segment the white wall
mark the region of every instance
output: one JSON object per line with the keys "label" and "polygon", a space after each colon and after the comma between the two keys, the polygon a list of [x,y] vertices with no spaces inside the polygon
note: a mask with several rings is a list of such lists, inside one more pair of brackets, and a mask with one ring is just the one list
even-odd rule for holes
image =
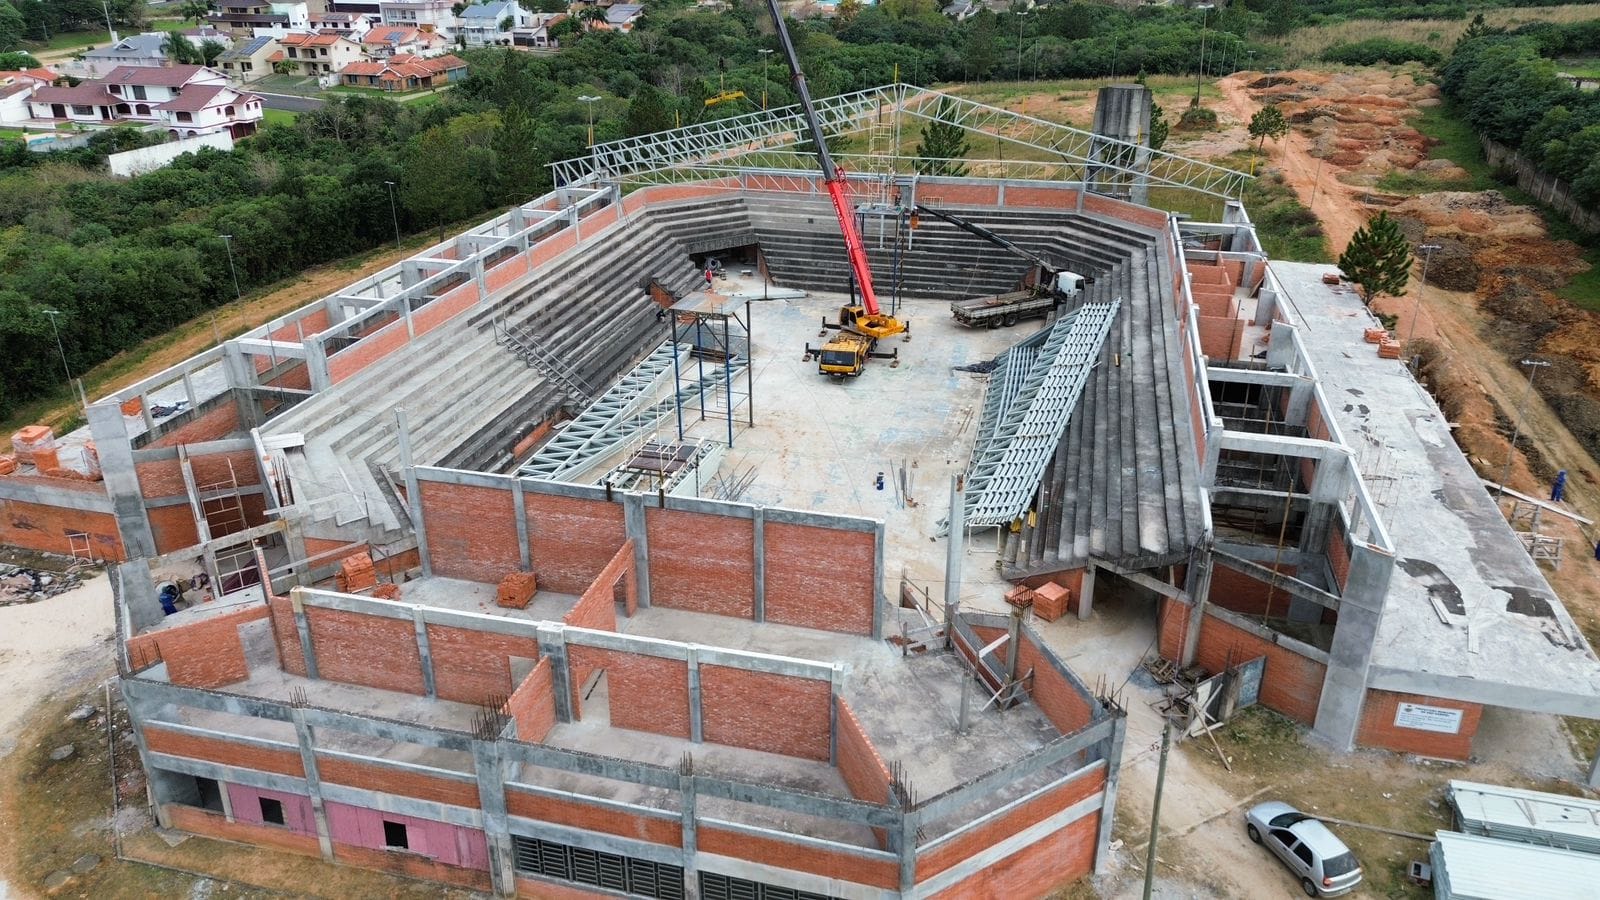
{"label": "white wall", "polygon": [[113,154],[107,157],[111,173],[120,177],[128,177],[164,167],[179,156],[197,151],[203,147],[212,147],[226,152],[233,148],[234,142],[230,134],[225,131]]}

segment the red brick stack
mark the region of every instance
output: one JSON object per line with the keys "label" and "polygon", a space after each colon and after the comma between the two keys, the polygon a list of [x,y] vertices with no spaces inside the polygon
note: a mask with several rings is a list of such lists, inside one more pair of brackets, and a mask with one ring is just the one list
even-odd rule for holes
{"label": "red brick stack", "polygon": [[1370,327],[1364,330],[1364,338],[1367,343],[1380,344],[1390,338],[1387,329],[1380,327]]}
{"label": "red brick stack", "polygon": [[401,599],[401,589],[399,585],[391,583],[380,583],[371,590],[370,596],[379,599],[392,600],[397,601]]}
{"label": "red brick stack", "polygon": [[374,587],[377,583],[375,568],[369,554],[361,553],[344,558],[336,577],[337,590],[347,593],[355,593]]}
{"label": "red brick stack", "polygon": [[537,591],[537,579],[533,573],[519,571],[507,575],[498,586],[496,602],[498,606],[506,608],[525,609]]}
{"label": "red brick stack", "polygon": [[1053,621],[1059,618],[1068,610],[1071,599],[1071,593],[1069,589],[1053,582],[1048,582],[1033,590],[1033,609],[1036,616],[1047,621]]}
{"label": "red brick stack", "polygon": [[1378,345],[1378,357],[1385,359],[1400,359],[1402,355],[1402,346],[1401,342],[1394,340],[1385,340]]}
{"label": "red brick stack", "polygon": [[14,433],[12,438],[13,450],[18,462],[25,465],[34,464],[34,456],[38,451],[56,448],[55,437],[51,428],[43,425],[29,425]]}
{"label": "red brick stack", "polygon": [[1322,284],[1335,286],[1341,283],[1340,277],[1338,273],[1331,272],[1322,274],[1321,278]]}
{"label": "red brick stack", "polygon": [[9,475],[15,473],[17,469],[17,462],[15,456],[8,454],[4,455],[0,455],[0,475]]}
{"label": "red brick stack", "polygon": [[1033,589],[1023,585],[1019,585],[1013,588],[1005,594],[1005,601],[1010,605],[1019,609],[1024,609],[1033,604],[1035,599]]}

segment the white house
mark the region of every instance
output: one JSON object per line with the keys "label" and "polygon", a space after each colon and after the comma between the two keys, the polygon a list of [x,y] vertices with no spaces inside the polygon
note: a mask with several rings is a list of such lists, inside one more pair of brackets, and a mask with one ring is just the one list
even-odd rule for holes
{"label": "white house", "polygon": [[380,4],[382,22],[379,29],[390,26],[413,27],[422,32],[437,33],[453,41],[458,27],[457,18],[453,10],[454,0],[386,0]]}
{"label": "white house", "polygon": [[324,12],[322,13],[312,13],[310,17],[311,29],[321,33],[333,32],[357,42],[373,27],[372,17],[360,13],[344,12]]}
{"label": "white house", "polygon": [[206,17],[213,26],[227,31],[238,41],[265,34],[276,36],[294,31],[304,31],[310,29],[310,12],[306,2],[271,2],[267,0],[218,0],[217,10]]}
{"label": "white house", "polygon": [[31,79],[15,77],[14,73],[0,72],[0,125],[14,125],[31,118],[29,100],[38,87],[37,83]]}
{"label": "white house", "polygon": [[381,25],[374,28],[361,38],[361,47],[369,60],[382,61],[397,55],[436,56],[444,52],[449,39],[439,33],[425,33],[416,28]]}
{"label": "white house", "polygon": [[[485,3],[475,3],[464,8],[459,16],[460,33],[469,47],[508,45],[512,43],[511,29],[531,24],[533,15],[514,0],[493,0]],[[508,24],[503,30],[502,24]]]}
{"label": "white house", "polygon": [[553,26],[568,19],[567,13],[536,13],[531,16],[531,22],[526,26],[512,29],[512,46],[530,49],[554,49],[559,47],[559,40],[551,37],[550,30]]}
{"label": "white house", "polygon": [[364,59],[361,45],[337,33],[331,32],[312,34],[290,34],[277,39],[277,43],[284,55],[284,61],[290,64],[296,74],[307,76],[329,75],[337,73],[350,63]]}
{"label": "white house", "polygon": [[82,82],[78,86],[37,88],[29,101],[32,117],[84,124],[114,125],[124,124],[165,126],[171,139],[225,131],[236,138],[254,133],[263,115],[260,98],[228,87],[224,73],[207,67],[186,65],[167,67],[118,67],[101,79]]}
{"label": "white house", "polygon": [[643,4],[627,3],[615,3],[605,9],[606,17],[605,23],[608,29],[625,32],[631,32],[644,12]]}
{"label": "white house", "polygon": [[107,46],[85,52],[82,59],[82,72],[90,77],[98,77],[120,66],[158,67],[167,65],[167,56],[162,47],[167,35],[157,32],[132,35],[122,38]]}

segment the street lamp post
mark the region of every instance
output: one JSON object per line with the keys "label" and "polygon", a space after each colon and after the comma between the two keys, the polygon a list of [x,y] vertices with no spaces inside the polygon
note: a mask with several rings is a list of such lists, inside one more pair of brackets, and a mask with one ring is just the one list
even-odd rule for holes
{"label": "street lamp post", "polygon": [[1199,107],[1201,100],[1201,89],[1205,66],[1206,43],[1208,32],[1208,21],[1209,11],[1214,8],[1212,3],[1199,4],[1196,8],[1202,10],[1203,21],[1202,26],[1202,41],[1200,49],[1200,59],[1197,74],[1196,89],[1192,106]]}
{"label": "street lamp post", "polygon": [[236,300],[242,300],[242,293],[239,282],[231,248],[232,235],[228,234],[223,234],[219,236],[224,240],[231,274],[236,293]]}
{"label": "street lamp post", "polygon": [[1520,364],[1529,368],[1528,382],[1522,400],[1518,406],[1518,413],[1499,484],[1499,495],[1503,496],[1508,478],[1522,422],[1523,414],[1532,391],[1537,372],[1540,368],[1549,367],[1552,363],[1531,358],[1522,360]]}
{"label": "street lamp post", "polygon": [[774,51],[770,49],[762,48],[757,51],[761,56],[763,61],[762,87],[761,110],[766,111],[768,107],[768,65],[771,55]]}
{"label": "street lamp post", "polygon": [[1020,82],[1020,74],[1022,61],[1023,45],[1023,29],[1025,12],[1018,11],[1015,15],[1018,23],[1018,38],[1017,53],[1016,74],[1015,79]]}
{"label": "street lamp post", "polygon": [[45,308],[41,310],[50,320],[60,356],[67,379],[69,390],[71,389],[73,378],[64,350],[56,320],[62,313],[58,310],[51,308]]}
{"label": "street lamp post", "polygon": [[588,112],[588,146],[593,147],[595,142],[594,135],[593,104],[603,98],[599,96],[583,95],[577,99],[585,104]]}
{"label": "street lamp post", "polygon": [[396,248],[401,249],[401,236],[398,222],[395,199],[395,182],[387,180],[384,182],[388,189],[391,211],[391,215],[395,234]]}
{"label": "street lamp post", "polygon": [[1417,295],[1413,305],[1406,343],[1406,350],[1408,357],[1408,366],[1412,366],[1414,359],[1413,343],[1422,296],[1425,291],[1427,275],[1432,254],[1441,248],[1441,244],[1420,244],[1417,249],[1424,254],[1424,265]]}

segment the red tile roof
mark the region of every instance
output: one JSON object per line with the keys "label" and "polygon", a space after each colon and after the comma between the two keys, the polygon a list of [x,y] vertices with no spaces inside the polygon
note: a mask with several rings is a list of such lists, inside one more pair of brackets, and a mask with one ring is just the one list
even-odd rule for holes
{"label": "red tile roof", "polygon": [[[197,112],[211,106],[232,102],[233,92],[228,87],[217,85],[194,85],[185,89],[179,97],[160,104],[157,109],[169,111]],[[218,97],[226,92],[228,96]]]}
{"label": "red tile roof", "polygon": [[361,42],[365,44],[402,44],[417,41],[419,34],[418,29],[408,26],[377,26],[361,37]]}
{"label": "red tile roof", "polygon": [[5,98],[37,87],[32,81],[21,80],[13,83],[8,83],[0,84],[0,98]]}
{"label": "red tile roof", "polygon": [[11,74],[34,80],[46,84],[51,84],[61,77],[48,68],[41,67],[39,68],[24,69],[10,73],[0,73],[0,77]]}
{"label": "red tile roof", "polygon": [[119,83],[152,86],[180,87],[187,84],[197,76],[208,71],[206,67],[191,65],[176,65],[168,67],[147,67],[119,66],[111,70],[101,81],[107,83]]}
{"label": "red tile roof", "polygon": [[38,89],[32,98],[32,102],[84,105],[109,105],[120,100],[111,96],[98,82],[88,81],[73,87],[43,87]]}
{"label": "red tile roof", "polygon": [[322,32],[314,34],[296,33],[286,35],[278,39],[280,44],[286,46],[331,46],[345,38],[340,34],[332,32]]}

